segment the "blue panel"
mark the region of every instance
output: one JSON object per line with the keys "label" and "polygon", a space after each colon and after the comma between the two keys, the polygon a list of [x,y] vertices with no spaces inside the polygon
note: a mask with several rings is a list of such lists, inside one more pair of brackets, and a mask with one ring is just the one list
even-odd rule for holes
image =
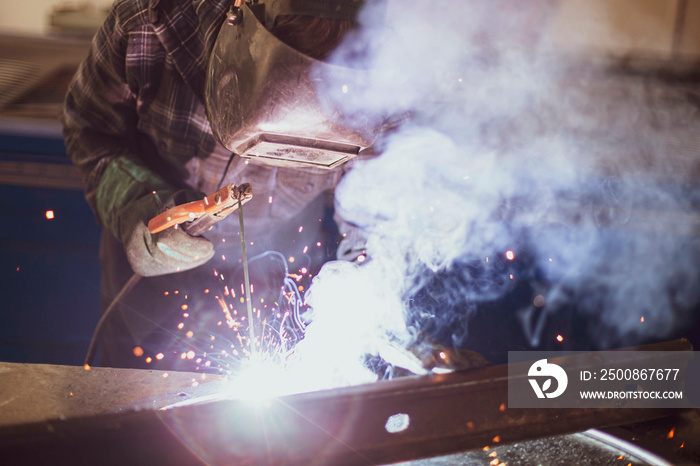
{"label": "blue panel", "polygon": [[[100,229],[84,199],[82,192],[76,191],[4,186],[0,186],[0,207],[3,213],[3,220],[0,224],[0,274],[3,309],[0,313],[0,361],[81,365],[99,315],[99,271],[98,248]],[[53,210],[54,218],[48,220],[45,213]]]}
{"label": "blue panel", "polygon": [[66,156],[66,151],[64,140],[54,137],[43,137],[31,135],[25,135],[0,133],[0,146],[3,152],[11,152],[54,155],[55,156]]}

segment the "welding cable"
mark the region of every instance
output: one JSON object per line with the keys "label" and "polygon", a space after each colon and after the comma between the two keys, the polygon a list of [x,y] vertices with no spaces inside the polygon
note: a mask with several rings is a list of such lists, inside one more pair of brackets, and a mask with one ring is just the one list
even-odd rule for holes
{"label": "welding cable", "polygon": [[116,304],[121,300],[123,296],[130,292],[142,277],[140,274],[134,273],[111,302],[102,315],[93,333],[92,337],[85,359],[84,364],[90,366],[92,365],[95,355],[100,334],[102,327],[107,320],[109,316],[116,307]]}
{"label": "welding cable", "polygon": [[[125,295],[129,293],[140,280],[143,276],[135,272],[114,298],[102,315],[93,333],[89,347],[83,364],[90,366],[93,362],[95,356],[102,327],[116,307],[116,305]],[[248,272],[243,221],[242,214],[242,200],[238,199],[239,220],[240,224],[244,267],[244,273],[246,284],[246,299],[248,307],[248,313],[251,330],[251,342],[254,342],[255,338],[252,326],[252,313],[251,302],[249,292],[249,277]]]}

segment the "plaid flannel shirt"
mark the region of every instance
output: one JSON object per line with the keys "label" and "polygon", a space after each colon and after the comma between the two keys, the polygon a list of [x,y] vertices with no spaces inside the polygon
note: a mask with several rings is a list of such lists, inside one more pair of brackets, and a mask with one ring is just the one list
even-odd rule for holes
{"label": "plaid flannel shirt", "polygon": [[[83,175],[86,187],[86,199],[98,216],[95,200],[97,188],[103,173],[111,161],[120,156],[135,158],[178,188],[191,188],[208,194],[228,183],[250,183],[255,197],[247,206],[246,212],[251,230],[264,229],[270,221],[290,218],[321,193],[336,186],[345,168],[327,170],[314,168],[304,169],[279,168],[249,163],[224,148],[214,138],[205,112],[204,99],[205,74],[209,55],[231,0],[117,0],[105,23],[94,39],[89,55],[81,65],[68,91],[62,117],[68,154]],[[223,224],[236,222],[221,222],[217,227],[225,234]]]}

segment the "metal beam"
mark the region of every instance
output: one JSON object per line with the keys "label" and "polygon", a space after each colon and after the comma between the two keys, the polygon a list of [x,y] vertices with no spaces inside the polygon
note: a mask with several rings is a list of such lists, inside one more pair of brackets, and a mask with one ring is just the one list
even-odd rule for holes
{"label": "metal beam", "polygon": [[[240,400],[217,401],[159,411],[132,412],[61,421],[52,421],[0,430],[0,457],[32,462],[48,452],[55,461],[77,464],[113,462],[121,464],[145,459],[165,464],[190,464],[200,462],[211,464],[298,465],[317,464],[342,465],[382,464],[471,450],[499,443],[512,442],[603,427],[627,424],[670,415],[674,410],[644,409],[513,409],[507,407],[508,369],[503,365],[460,372],[420,377],[410,377],[345,388],[293,395],[255,402]],[[668,351],[693,349],[686,340],[641,348],[649,350]]]}

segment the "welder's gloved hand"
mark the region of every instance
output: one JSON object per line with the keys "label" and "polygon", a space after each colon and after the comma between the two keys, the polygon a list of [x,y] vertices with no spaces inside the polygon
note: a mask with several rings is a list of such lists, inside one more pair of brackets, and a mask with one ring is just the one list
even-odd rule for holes
{"label": "welder's gloved hand", "polygon": [[[129,206],[123,214],[123,224],[120,238],[124,246],[128,261],[135,272],[143,276],[153,276],[185,271],[199,266],[210,260],[214,253],[214,248],[210,241],[202,237],[192,237],[180,227],[172,227],[155,234],[150,233],[147,226],[148,220],[161,212],[153,195],[147,195]],[[179,191],[176,196],[183,193]],[[173,205],[181,203],[176,201]]]}
{"label": "welder's gloved hand", "polygon": [[201,237],[192,237],[180,228],[170,228],[154,235],[149,232],[147,225],[149,220],[166,209],[178,204],[200,199],[201,195],[192,190],[175,190],[157,175],[138,163],[126,157],[120,157],[110,163],[101,180],[97,192],[97,210],[102,222],[123,244],[127,258],[134,272],[144,276],[153,276],[185,271],[199,266],[207,262],[214,255],[214,248],[211,242]]}

